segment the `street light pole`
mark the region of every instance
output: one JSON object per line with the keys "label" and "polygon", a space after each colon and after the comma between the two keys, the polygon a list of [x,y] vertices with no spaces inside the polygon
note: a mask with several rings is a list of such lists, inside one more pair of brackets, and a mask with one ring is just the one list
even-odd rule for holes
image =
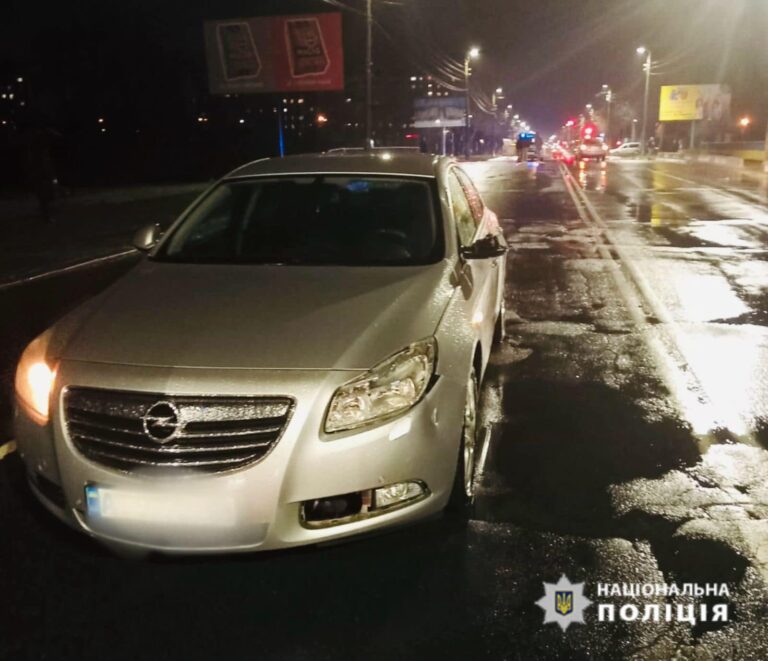
{"label": "street light pole", "polygon": [[470,91],[470,61],[479,55],[479,49],[475,47],[471,47],[467,52],[465,56],[464,63],[465,93],[465,128],[464,153],[467,160],[470,158],[470,116],[471,112]]}
{"label": "street light pole", "polygon": [[652,62],[651,51],[643,47],[639,47],[636,52],[641,55],[646,53],[645,68],[645,83],[643,109],[643,117],[641,133],[641,150],[643,155],[645,155],[647,150],[647,146],[646,142],[647,138],[648,107],[651,67]]}
{"label": "street light pole", "polygon": [[372,29],[373,25],[372,6],[372,0],[367,0],[366,17],[366,103],[365,126],[365,150],[370,149],[372,145],[372,72],[373,68],[372,55]]}
{"label": "street light pole", "polygon": [[470,153],[469,141],[470,137],[470,101],[469,78],[469,64],[470,60],[469,53],[465,56],[464,65],[465,89],[465,120],[464,143],[464,149],[465,159],[469,161]]}
{"label": "street light pole", "polygon": [[607,84],[603,84],[602,88],[606,103],[605,137],[605,141],[609,146],[611,143],[610,129],[611,117],[612,90]]}

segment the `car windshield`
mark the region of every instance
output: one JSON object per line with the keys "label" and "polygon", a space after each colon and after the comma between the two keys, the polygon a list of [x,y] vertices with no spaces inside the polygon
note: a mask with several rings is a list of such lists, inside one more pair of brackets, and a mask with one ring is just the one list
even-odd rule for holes
{"label": "car windshield", "polygon": [[583,141],[584,145],[592,147],[601,147],[603,143],[600,140],[596,139],[587,139]]}
{"label": "car windshield", "polygon": [[154,259],[174,262],[224,264],[357,265],[413,265],[433,263],[443,257],[442,233],[434,203],[434,185],[423,180],[380,176],[330,175],[301,175],[223,181],[197,205],[163,245]]}

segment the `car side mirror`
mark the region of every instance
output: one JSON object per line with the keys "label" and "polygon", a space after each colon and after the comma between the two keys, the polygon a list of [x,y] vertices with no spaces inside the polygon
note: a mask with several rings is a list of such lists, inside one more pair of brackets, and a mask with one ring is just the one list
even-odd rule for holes
{"label": "car side mirror", "polygon": [[490,234],[479,239],[469,246],[462,247],[460,251],[463,258],[468,260],[479,259],[485,259],[499,257],[505,254],[508,249],[507,245],[495,235]]}
{"label": "car side mirror", "polygon": [[133,237],[132,243],[135,248],[143,252],[148,252],[156,245],[162,235],[162,232],[159,224],[155,223],[156,224],[147,225],[137,230]]}

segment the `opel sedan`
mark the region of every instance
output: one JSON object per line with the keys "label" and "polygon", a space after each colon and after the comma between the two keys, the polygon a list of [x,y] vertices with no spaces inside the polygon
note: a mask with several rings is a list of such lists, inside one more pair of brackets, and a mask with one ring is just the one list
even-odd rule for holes
{"label": "opel sedan", "polygon": [[379,152],[301,156],[253,162],[233,171],[200,196],[163,235],[153,224],[138,232],[133,243],[148,254],[131,272],[34,340],[24,352],[16,373],[16,436],[34,493],[48,510],[75,528],[121,551],[181,553],[250,551],[324,542],[420,519],[450,507],[462,511],[473,500],[479,390],[493,342],[502,337],[506,242],[497,220],[462,169],[449,159],[418,154]]}

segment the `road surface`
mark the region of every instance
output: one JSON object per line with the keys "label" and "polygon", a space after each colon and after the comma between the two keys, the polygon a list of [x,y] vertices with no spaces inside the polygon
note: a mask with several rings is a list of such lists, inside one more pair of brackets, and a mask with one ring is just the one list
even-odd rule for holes
{"label": "road surface", "polygon": [[[466,165],[502,221],[511,245],[506,296],[508,338],[493,356],[483,391],[483,424],[492,432],[478,459],[478,496],[474,518],[466,525],[444,519],[334,546],[242,556],[124,562],[57,523],[30,498],[15,454],[0,462],[0,658],[169,659],[543,659],[768,658],[768,451],[766,356],[768,216],[764,183],[682,164],[636,161],[561,170],[557,163],[519,164],[498,160]],[[0,304],[34,318],[34,323],[0,330],[2,346],[13,346],[131,266],[123,259],[0,291]],[[618,617],[622,605],[672,607],[692,605],[691,596],[599,596],[597,584],[727,584],[728,595],[696,600],[695,605],[727,605],[729,618],[694,622]],[[561,576],[580,583],[592,604],[583,611],[586,624],[544,624],[544,612],[536,603]],[[615,606],[615,621],[598,620],[597,602]],[[1,409],[0,428],[8,429],[8,405]],[[10,358],[5,356],[6,393]]]}

